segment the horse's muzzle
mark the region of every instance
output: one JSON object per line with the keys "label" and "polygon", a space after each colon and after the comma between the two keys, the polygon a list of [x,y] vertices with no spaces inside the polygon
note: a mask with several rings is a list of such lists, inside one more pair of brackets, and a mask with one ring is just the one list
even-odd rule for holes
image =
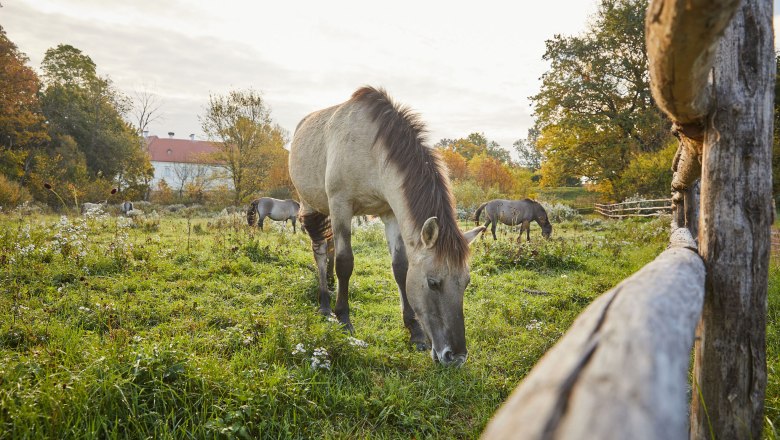
{"label": "horse's muzzle", "polygon": [[455,354],[449,347],[445,347],[445,349],[440,352],[436,352],[433,348],[431,351],[431,355],[434,361],[446,366],[460,367],[466,362],[468,355],[467,353],[459,354]]}

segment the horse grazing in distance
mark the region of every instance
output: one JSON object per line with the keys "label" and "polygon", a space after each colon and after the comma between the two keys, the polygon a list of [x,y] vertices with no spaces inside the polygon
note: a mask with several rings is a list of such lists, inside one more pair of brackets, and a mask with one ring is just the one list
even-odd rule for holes
{"label": "horse grazing in distance", "polygon": [[484,225],[485,229],[491,224],[491,233],[496,240],[496,228],[498,220],[511,227],[521,223],[520,234],[517,240],[520,240],[524,231],[526,231],[527,241],[530,241],[530,223],[533,219],[542,227],[542,234],[544,238],[549,238],[552,232],[552,226],[549,220],[546,212],[542,205],[532,199],[516,200],[494,199],[479,206],[475,214],[475,221],[479,225],[479,218],[484,209],[488,221]]}
{"label": "horse grazing in distance", "polygon": [[348,285],[354,266],[351,238],[352,216],[368,214],[379,216],[385,225],[385,233],[392,258],[392,269],[400,295],[404,323],[410,333],[410,341],[421,350],[431,349],[431,357],[442,364],[462,365],[467,359],[463,305],[464,291],[469,282],[469,243],[484,229],[480,227],[464,233],[458,228],[449,180],[438,153],[427,146],[424,137],[425,128],[417,115],[407,108],[395,104],[383,89],[364,87],[359,89],[344,103],[312,113],[300,122],[293,137],[289,158],[290,177],[301,199],[301,219],[311,239],[319,279],[319,312],[328,317],[331,313],[331,300],[327,284],[334,265],[338,282],[335,315],[348,331],[352,331],[348,301]]}
{"label": "horse grazing in distance", "polygon": [[298,202],[290,199],[282,200],[266,197],[262,197],[251,202],[247,214],[247,221],[250,227],[256,225],[263,231],[264,219],[269,216],[272,220],[279,221],[284,221],[286,226],[287,220],[292,220],[293,232],[296,233],[296,224],[300,206]]}

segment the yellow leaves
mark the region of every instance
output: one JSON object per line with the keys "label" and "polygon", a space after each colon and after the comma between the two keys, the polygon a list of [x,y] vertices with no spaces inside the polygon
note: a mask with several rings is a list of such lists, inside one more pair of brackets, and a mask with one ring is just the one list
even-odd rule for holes
{"label": "yellow leaves", "polygon": [[512,188],[513,180],[508,167],[496,159],[483,153],[472,158],[469,162],[468,166],[470,175],[481,187],[486,188],[496,186],[504,193],[509,192]]}
{"label": "yellow leaves", "polygon": [[450,149],[440,150],[440,155],[447,167],[449,172],[449,177],[452,179],[463,179],[467,177],[468,173],[468,164],[466,158],[460,154]]}

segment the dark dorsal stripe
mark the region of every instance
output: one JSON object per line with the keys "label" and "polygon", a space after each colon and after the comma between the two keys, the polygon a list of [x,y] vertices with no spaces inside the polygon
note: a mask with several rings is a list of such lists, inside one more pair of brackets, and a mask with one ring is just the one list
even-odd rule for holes
{"label": "dark dorsal stripe", "polygon": [[353,93],[352,100],[364,104],[371,118],[379,126],[374,145],[381,143],[387,151],[387,161],[395,166],[404,175],[403,192],[416,230],[421,230],[424,223],[430,217],[437,216],[440,230],[435,249],[437,257],[459,267],[463,266],[467,261],[469,252],[468,243],[457,225],[453,197],[451,193],[449,180],[442,161],[437,152],[427,146],[425,137],[426,129],[419,116],[407,107],[394,103],[384,90],[364,86]]}

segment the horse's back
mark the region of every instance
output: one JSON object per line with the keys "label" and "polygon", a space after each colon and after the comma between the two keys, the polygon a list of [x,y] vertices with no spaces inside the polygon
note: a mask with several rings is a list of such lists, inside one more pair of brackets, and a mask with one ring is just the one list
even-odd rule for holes
{"label": "horse's back", "polygon": [[494,215],[504,223],[511,226],[526,221],[531,220],[534,216],[536,202],[529,199],[519,200],[513,200],[498,199],[490,201],[489,208],[492,210],[491,215]]}
{"label": "horse's back", "polygon": [[273,220],[281,221],[282,220],[293,219],[297,216],[299,206],[297,202],[293,200],[283,200],[267,197],[263,197],[258,200],[257,205],[258,214],[262,217],[268,216]]}
{"label": "horse's back", "polygon": [[325,166],[327,158],[327,153],[325,137],[326,127],[330,118],[339,106],[335,106],[309,114],[300,122],[291,142],[288,166],[290,177],[300,197],[315,206],[325,204],[327,207],[327,198],[324,191],[325,183]]}
{"label": "horse's back", "polygon": [[359,102],[351,101],[310,114],[300,124],[294,135],[291,145],[289,166],[291,179],[302,201],[314,209],[325,214],[329,214],[329,197],[339,197],[350,200],[363,199],[352,204],[358,209],[369,201],[377,198],[376,186],[379,182],[377,152],[382,150],[372,148],[377,134],[377,128]]}

